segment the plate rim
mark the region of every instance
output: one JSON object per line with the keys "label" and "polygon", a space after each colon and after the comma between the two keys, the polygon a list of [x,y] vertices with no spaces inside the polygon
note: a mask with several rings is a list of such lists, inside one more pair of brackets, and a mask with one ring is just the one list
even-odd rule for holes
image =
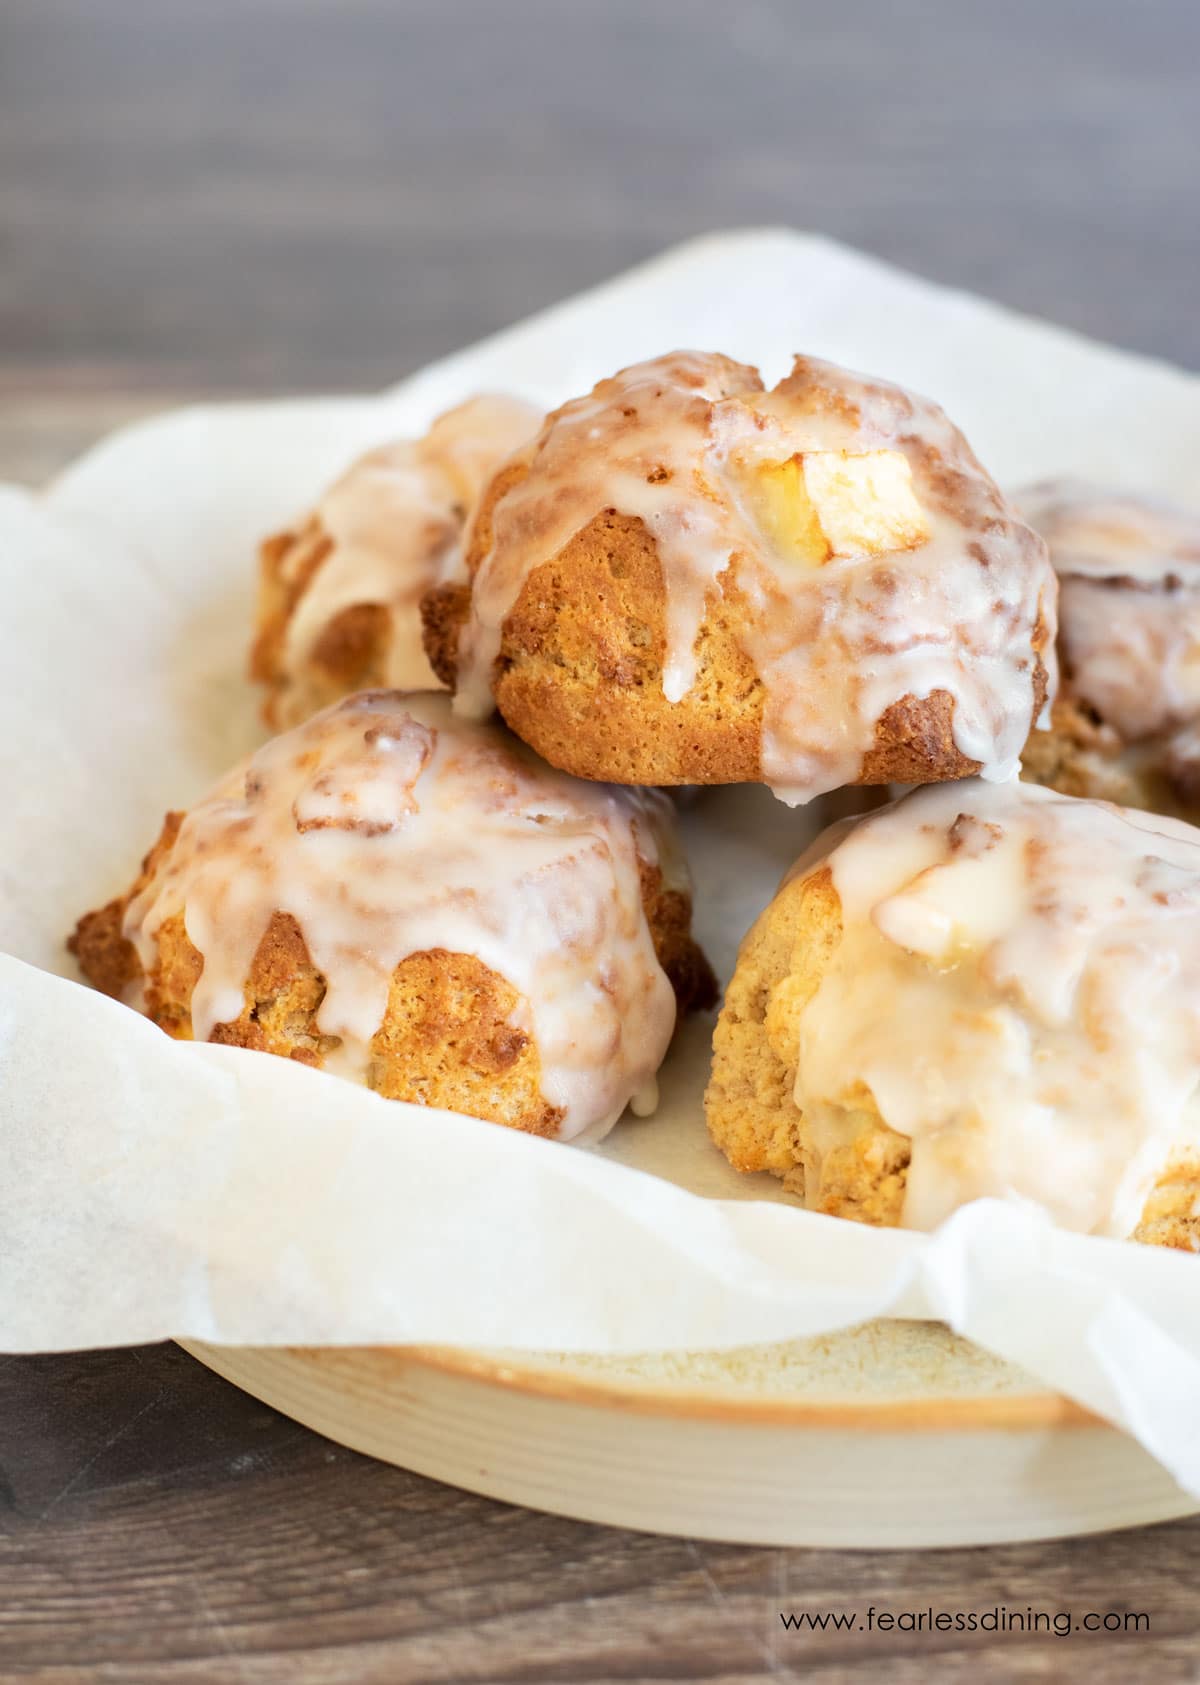
{"label": "plate rim", "polygon": [[[431,1345],[320,1346],[234,1347],[263,1355],[282,1355],[317,1367],[332,1368],[339,1358],[353,1357],[400,1371],[414,1366],[469,1383],[555,1402],[654,1417],[818,1431],[847,1430],[866,1432],[1044,1431],[1087,1428],[1121,1431],[1104,1417],[1060,1393],[1048,1389],[996,1395],[935,1394],[896,1399],[847,1396],[816,1400],[748,1394],[642,1382],[595,1379],[577,1370],[561,1372],[471,1349]],[[176,1343],[204,1363],[205,1353],[231,1349],[226,1345],[178,1336]]]}
{"label": "plate rim", "polygon": [[[1198,1500],[1185,1494],[1135,1439],[1050,1392],[961,1399],[943,1394],[896,1404],[858,1397],[831,1403],[751,1395],[741,1400],[642,1383],[593,1385],[591,1377],[533,1369],[483,1351],[421,1346],[222,1346],[181,1338],[184,1350],[242,1391],[336,1444],[452,1487],[538,1512],[637,1532],[775,1548],[866,1550],[956,1549],[1080,1537],[1198,1514]],[[938,1495],[931,1508],[924,1498],[930,1481]]]}

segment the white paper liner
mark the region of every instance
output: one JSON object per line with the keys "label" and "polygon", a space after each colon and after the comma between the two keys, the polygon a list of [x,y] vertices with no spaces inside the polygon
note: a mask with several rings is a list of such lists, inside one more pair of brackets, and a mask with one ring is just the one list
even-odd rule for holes
{"label": "white paper liner", "polygon": [[[769,1177],[738,1178],[708,1142],[700,1112],[712,1019],[689,1023],[668,1060],[658,1116],[624,1122],[599,1151],[563,1148],[465,1118],[389,1102],[315,1071],[238,1049],[173,1043],[140,1017],[80,986],[62,942],[77,916],[127,885],[167,806],[189,803],[262,734],[244,673],[257,539],[299,511],[363,447],[423,428],[437,411],[480,389],[509,390],[550,405],[624,364],[677,345],[726,350],[777,378],[798,348],[901,381],[940,398],[996,474],[1011,482],[1075,471],[1188,498],[1200,421],[1200,381],[909,278],[822,240],[764,232],[703,240],[441,364],[381,397],[195,409],[136,426],[102,443],[42,497],[0,487],[0,657],[6,721],[0,744],[0,958],[0,1349],[49,1350],[187,1336],[218,1342],[332,1344],[426,1342],[604,1353],[732,1346],[818,1333],[882,1314],[935,1317],[1133,1432],[1191,1493],[1200,1494],[1200,1259],[1062,1233],[1031,1208],[991,1201],[965,1208],[935,1236],[867,1229],[800,1211]],[[702,938],[724,976],[743,933],[814,826],[756,789],[706,792],[686,815]]]}

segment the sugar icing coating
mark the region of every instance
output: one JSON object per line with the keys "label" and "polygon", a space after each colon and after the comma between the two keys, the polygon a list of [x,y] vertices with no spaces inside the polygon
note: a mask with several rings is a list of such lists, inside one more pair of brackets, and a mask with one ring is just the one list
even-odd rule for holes
{"label": "sugar icing coating", "polygon": [[1153,1182],[1173,1149],[1197,1141],[1200,1064],[1200,832],[1178,821],[1069,797],[1035,786],[974,781],[925,788],[830,838],[824,852],[842,908],[843,939],[801,1015],[796,1099],[817,1139],[868,1092],[884,1123],[913,1141],[903,1222],[927,1230],[972,1197],[1022,1195],[1043,1204],[1066,1227],[1115,1236],[1131,1234]]}
{"label": "sugar icing coating", "polygon": [[[385,677],[389,687],[422,689],[438,686],[422,646],[419,606],[421,596],[458,557],[464,525],[485,484],[502,461],[530,438],[542,413],[515,397],[483,394],[441,415],[423,438],[390,443],[363,456],[328,491],[313,511],[317,528],[332,545],[299,598],[285,636],[284,667],[293,674],[302,668],[324,630],[342,610],[364,604],[385,605],[392,613]],[[289,561],[293,571],[303,565],[306,550],[297,546]]]}
{"label": "sugar icing coating", "polygon": [[384,692],[350,697],[262,747],[187,814],[165,863],[127,910],[124,931],[149,971],[163,922],[182,912],[188,937],[204,959],[190,1007],[196,1040],[239,1015],[254,953],[275,911],[293,914],[326,987],[317,1026],[342,1041],[328,1067],[364,1081],[395,968],[411,954],[437,949],[473,956],[507,980],[522,1000],[513,1024],[536,1039],[545,1101],[563,1109],[560,1138],[599,1137],[629,1104],[652,1109],[655,1077],[676,1022],[675,996],[657,958],[642,904],[640,862],[659,866],[673,888],[687,885],[680,859],[670,848],[671,811],[666,798],[654,792],[583,783],[547,769],[500,729],[454,721],[445,695]]}
{"label": "sugar icing coating", "polygon": [[1072,689],[1129,743],[1172,731],[1200,717],[1200,514],[1148,497],[1119,493],[1075,479],[1038,484],[1016,495],[1024,514],[1048,542],[1052,561],[1060,577],[1060,647]]}
{"label": "sugar icing coating", "polygon": [[[478,718],[491,711],[491,669],[501,649],[504,623],[532,572],[606,509],[640,519],[656,541],[665,583],[667,640],[662,686],[669,703],[683,699],[696,679],[695,646],[709,596],[732,561],[747,598],[742,642],[766,689],[761,753],[764,778],[785,800],[800,801],[855,781],[885,710],[909,696],[923,700],[939,689],[954,698],[954,742],[990,778],[1007,778],[1015,767],[1034,714],[1036,659],[1030,643],[1041,613],[1053,631],[1054,582],[1041,541],[1023,524],[938,406],[894,387],[804,356],[769,394],[755,370],[710,353],[678,352],[626,370],[551,414],[524,455],[530,470],[495,501],[491,545],[473,579],[470,617],[459,650],[457,711]],[[923,541],[874,554],[850,544],[817,567],[802,566],[775,541],[752,494],[756,472],[800,459],[832,461],[878,451],[901,453],[924,524]]]}

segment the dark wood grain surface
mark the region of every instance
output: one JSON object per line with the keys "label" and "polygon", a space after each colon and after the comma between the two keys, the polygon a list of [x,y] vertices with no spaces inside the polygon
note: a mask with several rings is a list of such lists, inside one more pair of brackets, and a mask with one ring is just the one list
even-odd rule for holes
{"label": "dark wood grain surface", "polygon": [[[1198,162],[1200,10],[1186,0],[1133,4],[848,0],[833,8],[757,0],[717,7],[694,0],[413,0],[0,0],[0,473],[37,482],[109,425],[192,394],[378,384],[683,236],[717,226],[772,221],[821,228],[904,263],[1119,342],[1200,364]],[[840,1679],[1200,1679],[1200,1522],[1040,1546],[926,1553],[779,1551],[655,1539],[538,1516],[465,1495],[334,1447],[232,1389],[174,1347],[0,1361],[0,1678],[54,1681],[540,1681]],[[1138,1638],[785,1634],[778,1613],[873,1604],[885,1609],[1024,1607],[1146,1611],[1152,1631]]]}
{"label": "dark wood grain surface", "polygon": [[[638,1535],[543,1516],[470,1496],[339,1449],[235,1391],[174,1347],[68,1357],[8,1359],[0,1368],[0,1461],[5,1471],[0,1558],[0,1668],[7,1679],[25,1665],[36,1679],[324,1681],[471,1681],[834,1680],[854,1674],[882,1680],[1076,1678],[1111,1681],[1195,1679],[1200,1631],[1195,1589],[1200,1527],[1190,1522],[1050,1545],[915,1553],[759,1550]],[[1148,1611],[1150,1636],[1052,1638],[784,1633],[778,1613],[868,1607],[891,1610],[1021,1608]]]}

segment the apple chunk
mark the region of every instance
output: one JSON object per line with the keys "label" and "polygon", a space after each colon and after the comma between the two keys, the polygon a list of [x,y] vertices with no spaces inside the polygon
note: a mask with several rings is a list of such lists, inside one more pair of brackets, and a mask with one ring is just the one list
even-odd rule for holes
{"label": "apple chunk", "polygon": [[760,519],[776,546],[817,565],[836,557],[848,558],[915,548],[929,537],[928,527],[914,492],[910,466],[903,453],[886,449],[862,453],[810,451],[755,470],[755,499]]}

